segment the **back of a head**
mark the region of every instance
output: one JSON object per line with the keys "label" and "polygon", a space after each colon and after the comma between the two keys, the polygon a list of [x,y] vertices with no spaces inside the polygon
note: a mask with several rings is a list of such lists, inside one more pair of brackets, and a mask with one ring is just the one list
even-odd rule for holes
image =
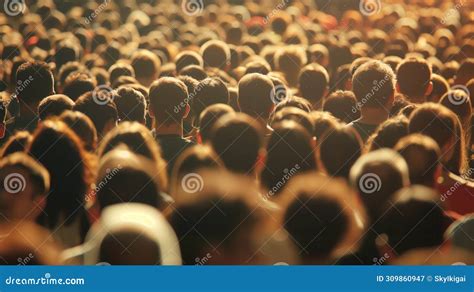
{"label": "back of a head", "polygon": [[299,75],[302,68],[307,62],[307,58],[305,50],[300,46],[295,45],[291,46],[286,46],[279,49],[277,51],[275,54],[275,59],[276,69],[284,73],[287,80],[291,86],[297,86],[298,80]]}
{"label": "back of a head", "polygon": [[300,125],[293,121],[284,121],[279,124],[275,125],[272,133],[267,144],[267,157],[265,166],[260,175],[262,185],[266,188],[273,191],[274,195],[279,194],[287,179],[283,178],[296,171],[300,172],[312,171],[317,169],[315,152],[311,141],[312,139],[309,133]]}
{"label": "back of a head", "polygon": [[238,101],[241,111],[253,117],[258,118],[267,119],[274,105],[274,101],[276,94],[274,85],[269,77],[258,73],[245,75],[239,82],[238,89]]}
{"label": "back of a head", "polygon": [[395,76],[391,68],[387,65],[379,61],[368,61],[362,65],[355,71],[352,82],[353,91],[359,103],[361,103],[361,108],[367,107],[372,108],[381,108],[389,111],[391,105],[387,104],[394,96],[395,88]]}
{"label": "back of a head", "polygon": [[451,224],[445,234],[445,238],[449,239],[451,243],[454,247],[470,251],[470,252],[474,252],[474,247],[472,244],[472,240],[474,236],[474,215],[471,214],[463,217],[452,224]]}
{"label": "back of a head", "polygon": [[353,187],[358,190],[360,198],[364,204],[371,221],[376,222],[383,213],[395,192],[409,184],[409,176],[407,164],[401,155],[390,149],[381,149],[365,154],[359,158],[350,171],[350,182]]}
{"label": "back of a head", "polygon": [[59,119],[71,128],[81,140],[84,146],[87,151],[94,151],[97,145],[98,138],[96,129],[91,119],[86,115],[78,111],[65,111],[60,115]]}
{"label": "back of a head", "polygon": [[394,149],[400,153],[406,161],[409,169],[410,180],[411,184],[417,184],[424,185],[428,187],[433,187],[436,182],[436,172],[439,166],[440,152],[438,144],[432,139],[430,137],[419,134],[413,134],[401,139],[396,145]]}
{"label": "back of a head", "polygon": [[192,65],[196,65],[202,67],[204,63],[204,62],[201,56],[197,52],[191,51],[183,51],[177,55],[175,59],[176,69],[177,72],[180,73],[182,69],[188,66]]}
{"label": "back of a head", "polygon": [[188,91],[186,85],[178,79],[170,77],[162,77],[151,85],[149,92],[150,106],[149,108],[150,112],[158,123],[163,124],[167,124],[180,123],[186,113],[186,109],[188,105]]}
{"label": "back of a head", "polygon": [[323,106],[323,111],[330,112],[333,116],[346,123],[349,123],[359,118],[360,116],[359,108],[357,105],[357,100],[353,92],[339,90],[332,93],[325,99]]}
{"label": "back of a head", "polygon": [[212,129],[216,122],[222,117],[227,114],[231,113],[235,113],[234,109],[228,105],[224,104],[213,104],[202,111],[200,115],[197,123],[199,128],[199,132],[203,143],[209,141],[211,134]]}
{"label": "back of a head", "polygon": [[259,153],[263,144],[263,130],[259,124],[252,118],[243,113],[239,113],[234,115],[227,115],[218,120],[212,129],[210,142],[213,148],[228,169],[239,173],[250,174],[254,172]]}
{"label": "back of a head", "polygon": [[74,105],[74,101],[67,96],[60,94],[52,95],[46,97],[39,103],[38,108],[38,113],[41,120],[45,120],[47,117],[54,116],[59,116],[64,112],[68,110],[72,110]]}
{"label": "back of a head", "polygon": [[319,158],[324,168],[329,175],[348,179],[350,170],[353,165],[361,155],[362,149],[362,142],[355,130],[349,127],[340,126],[325,133],[318,143],[318,150]]}
{"label": "back of a head", "polygon": [[135,77],[141,84],[145,86],[149,86],[153,80],[157,78],[159,73],[161,63],[159,58],[154,54],[150,51],[146,50],[140,50],[135,53],[132,56],[131,64],[135,72]]}
{"label": "back of a head", "polygon": [[204,109],[211,105],[216,104],[229,104],[229,92],[227,87],[225,83],[219,78],[208,78],[201,81],[197,86],[193,96],[191,100],[192,102],[191,108],[195,116],[199,116]]}
{"label": "back of a head", "polygon": [[433,84],[433,89],[431,93],[427,98],[428,101],[437,103],[442,96],[448,91],[450,87],[448,82],[443,76],[436,74],[432,74],[432,78],[431,80]]}
{"label": "back of a head", "polygon": [[221,41],[217,40],[210,40],[204,44],[201,48],[200,52],[203,58],[205,68],[206,67],[212,67],[222,69],[226,68],[230,62],[230,51],[229,46],[225,43]]}
{"label": "back of a head", "polygon": [[69,97],[75,102],[81,95],[94,91],[97,85],[97,82],[93,76],[88,73],[80,72],[73,72],[66,78],[65,83],[63,89],[63,94]]}
{"label": "back of a head", "polygon": [[146,111],[147,106],[145,98],[141,92],[130,87],[122,86],[117,91],[117,95],[114,101],[117,107],[118,115],[120,121],[136,121],[141,123],[145,123],[145,119]]}
{"label": "back of a head", "polygon": [[311,136],[314,131],[314,127],[309,113],[305,111],[295,107],[286,107],[273,114],[270,125],[275,125],[281,122],[286,120],[295,121],[306,129]]}
{"label": "back of a head", "polygon": [[14,135],[10,136],[8,140],[5,143],[0,149],[0,158],[11,154],[17,152],[24,152],[31,141],[32,137],[30,133],[27,131],[17,131]]}
{"label": "back of a head", "polygon": [[425,96],[430,93],[426,91],[430,85],[432,72],[429,64],[425,60],[421,59],[410,58],[405,60],[398,66],[397,71],[397,79],[399,91],[408,97],[409,99],[414,98],[419,98]]}
{"label": "back of a head", "polygon": [[362,206],[357,202],[355,194],[342,180],[331,179],[315,173],[310,173],[296,176],[285,188],[278,201],[279,205],[282,206],[282,218],[283,226],[289,233],[297,248],[299,248],[303,264],[327,264],[342,254],[348,253],[355,248],[363,230],[365,221],[365,214]]}
{"label": "back of a head", "polygon": [[[104,135],[106,130],[108,130],[107,127],[113,124],[113,126],[118,119],[117,107],[115,103],[111,97],[106,100],[99,100],[97,97],[97,93],[93,92],[88,92],[77,99],[73,110],[81,112],[88,116],[92,120],[97,131],[100,136]],[[114,95],[117,93],[111,93]]]}
{"label": "back of a head", "polygon": [[464,130],[468,130],[469,125],[472,113],[472,109],[471,100],[469,94],[463,90],[456,89],[458,90],[451,90],[445,93],[440,99],[439,103],[449,109],[457,115],[461,123],[464,128]]}
{"label": "back of a head", "polygon": [[87,234],[86,243],[89,248],[85,254],[83,262],[87,265],[92,265],[100,263],[105,263],[113,265],[181,265],[181,256],[178,241],[175,233],[163,215],[155,208],[143,204],[133,203],[123,203],[111,206],[107,208],[102,212],[100,220],[96,222]]}
{"label": "back of a head", "polygon": [[299,76],[298,87],[300,92],[302,96],[308,100],[314,105],[321,104],[323,98],[327,91],[329,82],[329,77],[328,73],[325,68],[320,65],[316,64],[310,64],[303,68]]}
{"label": "back of a head", "polygon": [[409,250],[417,248],[437,248],[444,242],[443,235],[447,225],[447,221],[443,210],[438,202],[439,194],[432,189],[422,186],[413,186],[402,189],[394,195],[394,201],[392,206],[388,210],[380,224],[380,232],[386,235],[390,246],[398,256]]}
{"label": "back of a head", "polygon": [[20,100],[23,100],[25,103],[34,105],[40,102],[45,97],[54,94],[54,78],[52,72],[46,63],[38,62],[28,62],[21,64],[16,73],[16,80],[15,84],[17,84],[16,93]]}
{"label": "back of a head", "polygon": [[374,133],[367,142],[369,151],[372,151],[383,148],[393,148],[398,141],[402,138],[408,135],[408,126],[409,122],[407,118],[401,115],[387,120],[380,125],[379,126]]}

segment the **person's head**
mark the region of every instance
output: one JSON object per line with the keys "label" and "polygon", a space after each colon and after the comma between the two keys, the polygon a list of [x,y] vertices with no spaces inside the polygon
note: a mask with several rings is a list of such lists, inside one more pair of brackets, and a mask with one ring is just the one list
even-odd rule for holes
{"label": "person's head", "polygon": [[436,74],[432,74],[431,82],[433,83],[433,89],[431,93],[427,97],[427,101],[437,103],[446,92],[448,92],[448,91],[450,87],[448,82],[443,76]]}
{"label": "person's head", "polygon": [[214,104],[209,106],[202,111],[197,121],[197,126],[199,129],[199,135],[201,143],[205,143],[210,140],[211,136],[212,129],[217,121],[226,114],[230,114],[235,113],[234,109],[228,105],[218,103],[220,104]]}
{"label": "person's head", "polygon": [[311,64],[304,67],[301,71],[298,81],[298,88],[301,96],[310,101],[315,109],[319,109],[322,105],[323,99],[328,93],[329,76],[325,68],[320,65],[316,64]]}
{"label": "person's head", "polygon": [[230,65],[230,61],[231,55],[229,46],[225,42],[217,40],[211,40],[202,45],[200,52],[204,62],[204,66],[207,67],[218,68],[224,70]]}
{"label": "person's head", "polygon": [[1,183],[0,194],[0,211],[3,217],[9,220],[29,220],[34,221],[38,217],[45,207],[46,197],[48,195],[50,184],[50,177],[48,171],[39,163],[25,153],[21,152],[17,152],[2,158],[0,161],[0,179]]}
{"label": "person's head", "polygon": [[121,121],[135,121],[140,123],[145,124],[146,118],[145,119],[146,114],[147,104],[144,95],[139,91],[127,86],[122,86],[117,90],[117,94],[114,100],[117,107],[118,117]]}
{"label": "person's head", "polygon": [[[88,92],[77,99],[73,108],[74,111],[78,111],[83,113],[89,117],[93,122],[98,134],[99,138],[101,138],[117,124],[118,118],[117,108],[115,103],[112,98],[108,98],[105,100],[99,100],[96,93],[92,92]],[[111,93],[114,95],[117,93]]]}
{"label": "person's head", "polygon": [[398,141],[402,138],[408,135],[408,127],[409,121],[405,116],[401,115],[387,120],[381,124],[379,126],[369,139],[367,143],[368,147],[368,151],[372,151],[383,148],[393,148]]}
{"label": "person's head", "polygon": [[100,160],[95,186],[90,195],[86,195],[86,199],[91,199],[95,197],[98,204],[98,209],[102,211],[107,207],[111,205],[129,202],[140,203],[164,210],[170,202],[169,197],[160,193],[166,189],[166,185],[162,185],[160,179],[166,171],[166,169],[158,169],[156,163],[152,160],[135,152],[130,151],[125,143],[124,146],[112,149],[103,155]]}
{"label": "person's head", "polygon": [[161,151],[159,146],[155,141],[150,131],[142,124],[135,122],[125,122],[120,124],[108,133],[101,142],[98,152],[99,157],[102,157],[112,150],[123,144],[132,152],[138,155],[140,155],[154,162],[156,170],[154,176],[158,182],[161,190],[167,190],[167,182],[166,163],[161,156]]}
{"label": "person's head", "polygon": [[474,72],[473,74],[474,68],[474,58],[466,58],[460,65],[459,69],[457,70],[454,82],[457,85],[463,85],[467,84],[468,81],[474,78]]}
{"label": "person's head", "polygon": [[302,68],[307,62],[307,58],[306,53],[302,47],[295,45],[291,46],[280,47],[275,54],[275,61],[276,69],[284,73],[285,77],[291,87],[297,87],[298,83],[298,79]]}
{"label": "person's head", "polygon": [[420,103],[426,101],[426,97],[429,96],[433,88],[433,84],[431,81],[432,71],[428,62],[423,59],[410,58],[401,62],[397,68],[397,87],[398,91],[406,96],[411,102]]}
{"label": "person's head", "polygon": [[114,84],[117,80],[118,78],[122,76],[126,76],[135,77],[135,71],[133,67],[129,64],[124,62],[119,62],[113,65],[108,69],[109,79],[110,84]]}
{"label": "person's head", "polygon": [[311,136],[314,131],[314,126],[309,113],[301,109],[294,107],[285,107],[275,113],[272,117],[270,125],[271,126],[275,125],[283,121],[288,120],[297,122],[300,125],[304,127]]}
{"label": "person's head", "polygon": [[103,211],[99,220],[92,227],[88,233],[86,239],[87,245],[93,247],[84,253],[84,265],[91,265],[104,264],[115,265],[181,265],[181,258],[178,241],[175,233],[170,225],[162,214],[155,208],[144,204],[134,203],[123,203],[110,206]]}
{"label": "person's head", "polygon": [[252,73],[241,78],[238,85],[238,103],[241,111],[255,118],[262,120],[266,122],[274,106],[274,101],[276,94],[274,85],[271,79],[267,76],[256,73]]}
{"label": "person's head", "polygon": [[390,149],[380,149],[361,156],[353,166],[350,172],[350,183],[358,192],[360,198],[365,206],[371,222],[376,222],[384,212],[392,200],[393,194],[400,189],[409,185],[409,176],[407,164],[401,155]]}
{"label": "person's head", "polygon": [[472,215],[467,215],[458,220],[449,226],[448,230],[445,233],[445,238],[449,240],[451,245],[455,247],[455,248],[459,248],[470,252],[474,252],[474,246],[472,243],[474,236],[474,215],[470,214]]}
{"label": "person's head", "polygon": [[472,107],[470,97],[465,91],[457,89],[458,90],[451,90],[445,93],[440,99],[439,103],[449,109],[456,114],[460,121],[464,131],[467,135],[470,125],[472,112]]}
{"label": "person's head", "polygon": [[149,110],[150,115],[154,118],[155,123],[155,127],[159,125],[181,124],[181,121],[187,116],[189,109],[188,91],[186,85],[178,79],[171,77],[163,77],[152,83],[149,92],[149,97],[150,101]]}
{"label": "person's head", "polygon": [[216,104],[229,104],[229,92],[227,87],[225,83],[219,78],[207,78],[204,80],[200,81],[195,90],[191,99],[191,109],[194,116],[198,117],[202,111],[211,105]]}
{"label": "person's head", "polygon": [[76,111],[66,111],[60,115],[59,119],[71,128],[80,139],[84,146],[85,150],[90,152],[94,152],[97,146],[98,140],[97,132],[93,122],[88,116],[80,112]]}
{"label": "person's head", "polygon": [[75,133],[63,122],[46,120],[40,124],[33,134],[33,138],[28,148],[28,153],[45,167],[48,171],[51,177],[51,190],[48,195],[46,205],[44,211],[40,216],[39,221],[45,226],[49,228],[54,228],[58,224],[61,217],[65,218],[66,225],[71,224],[77,218],[85,214],[84,197],[89,185],[91,174],[91,168],[90,159],[85,152],[79,139]]}
{"label": "person's head", "polygon": [[175,57],[176,71],[176,72],[180,73],[182,69],[188,66],[192,65],[196,65],[200,67],[203,67],[204,63],[202,56],[200,55],[196,52],[187,50],[180,53]]}
{"label": "person's head", "polygon": [[7,141],[5,143],[0,149],[0,158],[4,157],[10,154],[17,152],[24,152],[30,142],[32,138],[31,134],[27,131],[17,131],[16,133],[9,137]]}
{"label": "person's head", "polygon": [[247,115],[242,113],[226,115],[220,118],[215,124],[211,131],[210,144],[223,162],[226,168],[234,172],[250,175],[255,175],[256,171],[257,163],[263,154],[263,129],[254,119]]}
{"label": "person's head", "polygon": [[182,257],[185,265],[203,264],[200,259],[205,259],[204,264],[220,265],[253,264],[261,264],[261,256],[257,248],[261,245],[257,244],[263,231],[263,203],[259,195],[253,179],[235,174],[231,174],[221,170],[208,171],[210,170],[184,176],[178,195],[176,194],[177,201],[169,220],[179,239]]}
{"label": "person's head", "polygon": [[64,112],[68,110],[72,110],[74,105],[74,101],[67,96],[61,94],[52,95],[48,96],[41,100],[38,106],[38,113],[40,120],[44,120],[49,117],[54,116],[59,116]]}
{"label": "person's head", "polygon": [[282,208],[282,226],[287,230],[299,251],[302,264],[332,264],[335,259],[356,249],[357,243],[365,227],[365,213],[352,189],[341,180],[331,179],[315,173],[308,173],[297,176],[288,183],[277,202]]}
{"label": "person's head", "polygon": [[439,161],[441,152],[438,145],[432,138],[419,134],[412,134],[403,138],[395,145],[394,150],[403,156],[408,165],[411,184],[415,184],[424,185],[428,187],[434,187],[441,170]]}
{"label": "person's head", "polygon": [[359,67],[355,72],[352,81],[352,85],[353,91],[357,99],[359,107],[363,115],[365,109],[379,109],[380,111],[384,111],[388,114],[394,99],[395,87],[395,76],[391,68],[387,65],[379,61],[368,61]]}
{"label": "person's head", "polygon": [[443,165],[448,170],[457,174],[461,173],[461,171],[465,166],[466,157],[464,143],[464,137],[461,125],[459,120],[455,113],[440,104],[430,103],[426,103],[414,110],[410,117],[409,128],[409,133],[420,133],[430,137],[436,141],[441,151],[441,160]]}
{"label": "person's head", "polygon": [[313,111],[310,113],[310,117],[313,123],[314,127],[314,131],[312,136],[314,136],[315,137],[317,142],[322,139],[323,135],[328,131],[330,131],[336,128],[340,123],[337,118],[334,117],[331,113],[322,111]]}
{"label": "person's head", "polygon": [[394,195],[393,200],[393,204],[384,216],[380,223],[380,229],[381,237],[385,240],[386,246],[379,246],[383,253],[387,252],[391,257],[395,258],[410,250],[418,248],[439,248],[444,242],[443,235],[448,225],[448,221],[444,215],[444,211],[439,203],[439,194],[433,189],[423,186],[416,185],[409,187],[403,188]]}
{"label": "person's head", "polygon": [[333,116],[346,123],[349,123],[360,118],[360,113],[359,108],[357,105],[357,99],[352,91],[345,91],[339,90],[332,93],[324,100],[323,107],[323,111],[330,112]]}
{"label": "person's head", "polygon": [[131,64],[134,70],[136,79],[140,82],[141,85],[148,87],[154,80],[158,78],[161,64],[160,60],[153,52],[146,50],[142,49],[135,52],[132,56]]}
{"label": "person's head", "polygon": [[313,141],[310,135],[304,127],[293,121],[287,121],[274,125],[274,130],[269,138],[267,145],[267,156],[264,168],[260,174],[260,180],[263,187],[271,192],[271,196],[276,196],[281,192],[282,188],[288,180],[284,178],[293,176],[296,172],[300,173],[317,170],[316,157]]}
{"label": "person's head", "polygon": [[88,92],[93,92],[97,85],[95,78],[91,75],[87,73],[81,72],[73,72],[66,78],[62,93],[70,98],[75,101],[82,95]]}
{"label": "person's head", "polygon": [[44,98],[55,93],[54,88],[54,78],[52,72],[47,64],[42,62],[27,62],[20,65],[17,70],[15,83],[16,85],[15,93],[18,97],[20,101],[30,106],[34,106],[35,110],[39,102]]}
{"label": "person's head", "polygon": [[326,132],[318,142],[318,157],[322,167],[328,175],[335,177],[340,177],[348,179],[350,170],[353,165],[361,155],[362,151],[362,142],[356,131],[352,127],[339,126]]}

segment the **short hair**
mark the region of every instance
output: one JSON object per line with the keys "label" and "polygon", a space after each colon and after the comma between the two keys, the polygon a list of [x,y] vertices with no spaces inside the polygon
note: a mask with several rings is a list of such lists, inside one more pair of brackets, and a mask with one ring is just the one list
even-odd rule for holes
{"label": "short hair", "polygon": [[462,85],[467,84],[467,82],[473,78],[474,78],[474,72],[473,74],[474,68],[474,58],[465,58],[467,59],[463,60],[456,74],[455,83],[455,84]]}
{"label": "short hair", "polygon": [[75,132],[75,133],[80,139],[84,146],[85,150],[92,152],[96,149],[98,140],[97,131],[92,120],[88,116],[81,112],[77,111],[69,111],[69,110],[62,113],[59,117],[60,120],[66,124],[69,128]]}
{"label": "short hair", "polygon": [[202,67],[204,63],[202,56],[197,53],[197,52],[187,50],[180,53],[175,57],[176,70],[179,74],[180,73],[182,69],[190,65],[196,65]]}
{"label": "short hair", "polygon": [[424,186],[416,185],[402,189],[394,195],[394,201],[392,206],[390,207],[380,223],[380,233],[386,235],[390,247],[398,256],[409,250],[419,248],[433,248],[442,245],[444,241],[443,235],[448,225],[448,221],[439,202],[439,194],[434,190]]}
{"label": "short hair", "polygon": [[470,96],[464,90],[456,89],[455,90],[451,90],[444,94],[440,99],[439,103],[449,109],[457,115],[460,121],[462,126],[465,131],[469,130],[472,112],[472,108]]}
{"label": "short hair", "polygon": [[334,117],[331,113],[322,111],[314,111],[310,113],[310,117],[312,121],[314,128],[313,136],[315,137],[317,142],[321,139],[326,132],[335,129],[340,123],[337,118]]}
{"label": "short hair", "polygon": [[310,101],[314,104],[321,102],[328,87],[329,81],[329,77],[328,73],[325,68],[320,65],[314,63],[306,66],[302,69],[299,76],[298,85],[299,90],[302,96]]}
{"label": "short hair", "polygon": [[135,71],[133,67],[129,64],[123,62],[119,62],[111,66],[108,71],[109,75],[109,80],[111,84],[114,84],[117,79],[121,76],[128,76],[135,77]]}
{"label": "short hair", "polygon": [[121,121],[130,121],[145,122],[145,120],[147,105],[145,98],[141,92],[130,87],[126,86],[121,86],[117,91],[117,95],[114,100],[117,107],[118,116]]}
{"label": "short hair", "polygon": [[191,108],[195,116],[199,116],[204,109],[211,105],[220,103],[223,104],[229,104],[229,92],[227,87],[225,83],[219,78],[213,77],[215,78],[207,78],[199,82],[194,93],[194,95],[191,99],[192,103]]}
{"label": "short hair", "polygon": [[384,108],[387,104],[387,101],[394,95],[395,89],[395,76],[391,68],[387,65],[379,61],[368,61],[362,65],[355,71],[352,82],[353,91],[361,108],[366,107]]}
{"label": "short hair", "polygon": [[274,104],[272,100],[276,96],[274,84],[268,76],[256,73],[252,73],[241,78],[238,85],[238,101],[240,109],[245,113],[253,117],[259,117],[266,120],[269,116]]}
{"label": "short hair", "polygon": [[77,99],[73,110],[81,112],[87,115],[93,122],[98,133],[102,135],[107,122],[112,121],[117,121],[118,117],[117,108],[112,98],[107,99],[105,105],[103,102],[97,103],[94,92],[87,92],[81,96]]}
{"label": "short hair", "polygon": [[323,107],[323,111],[330,112],[333,116],[346,123],[349,123],[359,118],[360,118],[360,112],[357,106],[357,99],[352,91],[345,91],[339,90],[332,93],[324,100]]}
{"label": "short hair", "polygon": [[374,133],[369,138],[367,142],[369,151],[372,151],[383,148],[392,148],[396,145],[399,140],[408,135],[408,128],[409,120],[405,116],[401,115],[387,120],[378,126]]}
{"label": "short hair", "polygon": [[63,94],[69,96],[74,102],[82,95],[88,92],[92,92],[96,87],[97,83],[94,77],[87,73],[81,72],[73,72],[66,78],[65,83],[63,89]]}
{"label": "short hair", "polygon": [[180,122],[183,118],[185,114],[185,109],[188,105],[188,91],[186,86],[183,82],[176,78],[170,77],[163,77],[152,83],[149,91],[150,109],[153,113],[156,120],[160,123],[172,124]]}
{"label": "short hair", "polygon": [[365,206],[370,219],[372,223],[377,221],[387,208],[389,203],[395,192],[404,187],[409,185],[409,176],[407,164],[401,155],[390,149],[384,148],[366,154],[360,157],[353,166],[350,172],[350,182],[353,187],[358,190],[359,196]]}
{"label": "short hair", "polygon": [[210,140],[211,136],[212,129],[217,121],[222,117],[227,114],[231,113],[235,113],[234,109],[228,105],[224,104],[214,104],[209,106],[201,112],[197,122],[197,126],[199,127],[199,131],[202,141],[202,142],[206,142]]}
{"label": "short hair", "polygon": [[[30,180],[27,182],[31,182],[34,190],[33,192],[33,196],[44,196],[48,194],[50,187],[50,176],[48,170],[34,159],[27,154],[23,152],[16,152],[0,159],[0,173],[7,173],[16,170],[21,169],[24,173],[28,175]],[[8,182],[5,178],[4,185],[7,185]],[[11,182],[13,185],[13,178]],[[7,188],[4,189],[8,192]]]}
{"label": "short hair", "polygon": [[283,121],[288,120],[295,121],[306,129],[308,133],[312,136],[314,131],[314,127],[309,113],[305,111],[295,107],[286,107],[273,114],[270,125],[275,125]]}
{"label": "short hair", "polygon": [[59,71],[58,76],[58,81],[60,86],[63,87],[65,84],[67,77],[74,72],[84,72],[88,69],[84,65],[76,61],[72,61],[74,62],[69,62],[63,65]]}
{"label": "short hair", "polygon": [[427,100],[431,102],[438,102],[443,95],[448,91],[450,87],[449,84],[445,78],[440,75],[436,74],[432,74],[432,76],[431,80],[433,84],[433,89],[431,93],[428,97]]}
{"label": "short hair", "polygon": [[189,76],[199,81],[203,80],[207,78],[208,78],[208,74],[206,72],[201,66],[195,65],[191,65],[184,67],[179,73],[180,75],[185,76]]}
{"label": "short hair", "polygon": [[150,78],[154,76],[158,76],[158,73],[160,69],[161,63],[159,58],[154,54],[150,51],[142,49],[134,53],[132,56],[131,64],[134,69],[137,80],[145,79]]}
{"label": "short hair", "polygon": [[355,130],[351,127],[339,126],[326,132],[318,143],[318,152],[319,158],[325,169],[328,174],[335,177],[340,177],[348,179],[350,170],[362,153],[362,141]]}
{"label": "short hair", "polygon": [[225,42],[217,40],[211,40],[202,45],[200,52],[203,58],[205,68],[206,67],[213,67],[223,69],[225,69],[230,62],[230,48]]}
{"label": "short hair", "polygon": [[18,131],[8,138],[8,139],[5,143],[0,149],[0,158],[11,154],[17,152],[24,152],[31,141],[32,137],[30,133],[27,131]]}
{"label": "short hair", "polygon": [[20,65],[17,70],[15,83],[17,86],[15,92],[19,99],[28,104],[35,104],[40,102],[45,97],[54,94],[54,78],[52,72],[47,64],[43,62],[27,62]]}
{"label": "short hair", "polygon": [[64,112],[68,110],[72,110],[74,105],[74,101],[67,96],[61,94],[52,95],[48,96],[41,100],[38,106],[38,112],[40,120],[44,120],[48,117],[53,116],[59,116]]}
{"label": "short hair", "polygon": [[406,95],[408,98],[413,97],[421,97],[425,95],[427,87],[428,87],[431,81],[431,77],[432,73],[431,68],[428,62],[422,59],[410,58],[405,60],[400,63],[397,69],[397,80],[399,87],[400,92]]}
{"label": "short hair", "polygon": [[432,187],[436,184],[436,171],[438,167],[441,154],[438,144],[430,137],[419,134],[413,134],[403,138],[395,145],[394,150],[398,151],[403,156],[407,163],[409,170],[410,180],[411,184],[419,184]]}
{"label": "short hair", "polygon": [[211,131],[211,137],[210,142],[213,148],[223,162],[227,169],[240,173],[249,174],[254,171],[259,153],[263,145],[263,130],[259,124],[252,118],[242,112],[234,115],[227,115],[218,120]]}

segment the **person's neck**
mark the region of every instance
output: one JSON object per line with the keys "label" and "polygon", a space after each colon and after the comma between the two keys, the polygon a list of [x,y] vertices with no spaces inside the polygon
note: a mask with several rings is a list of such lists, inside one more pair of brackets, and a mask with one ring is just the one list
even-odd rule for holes
{"label": "person's neck", "polygon": [[177,135],[182,136],[183,132],[183,128],[181,123],[163,124],[157,123],[159,122],[155,122],[154,128],[156,135]]}
{"label": "person's neck", "polygon": [[389,116],[388,112],[384,109],[374,108],[362,108],[361,111],[361,117],[357,120],[360,122],[365,124],[374,125],[378,125],[387,120]]}

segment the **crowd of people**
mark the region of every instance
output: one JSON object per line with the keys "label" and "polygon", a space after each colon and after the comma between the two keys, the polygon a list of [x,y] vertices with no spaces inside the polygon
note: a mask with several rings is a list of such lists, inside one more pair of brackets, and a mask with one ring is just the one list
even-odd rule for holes
{"label": "crowd of people", "polygon": [[294,265],[474,264],[474,118],[474,1],[417,0],[303,1],[226,0],[140,1],[66,1],[11,1],[0,14],[0,239],[0,264],[93,265]]}

